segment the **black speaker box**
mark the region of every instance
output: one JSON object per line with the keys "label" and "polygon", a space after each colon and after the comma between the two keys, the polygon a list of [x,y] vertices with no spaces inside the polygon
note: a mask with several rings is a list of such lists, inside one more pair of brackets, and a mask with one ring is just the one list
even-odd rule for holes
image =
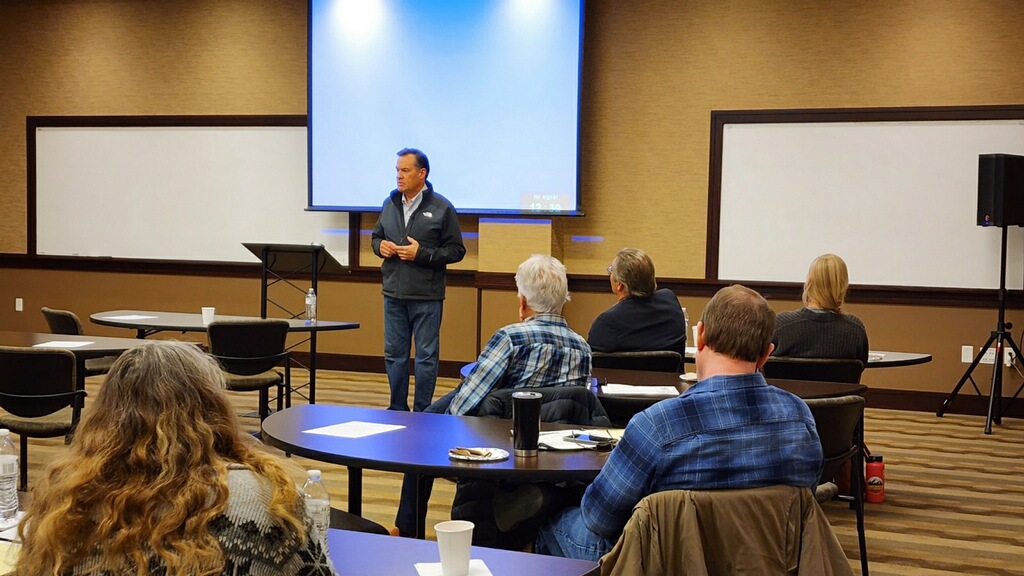
{"label": "black speaker box", "polygon": [[978,196],[977,226],[1024,226],[1024,156],[1001,154],[979,155]]}

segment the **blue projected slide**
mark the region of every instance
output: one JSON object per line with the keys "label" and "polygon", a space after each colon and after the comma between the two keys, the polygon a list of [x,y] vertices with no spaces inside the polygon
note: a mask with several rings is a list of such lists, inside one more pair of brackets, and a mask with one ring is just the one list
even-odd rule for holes
{"label": "blue projected slide", "polygon": [[431,160],[430,182],[463,213],[577,213],[578,208],[578,115],[582,36],[582,0],[310,0],[309,108],[310,128],[310,209],[377,211],[395,184],[396,151],[406,147],[421,148]]}

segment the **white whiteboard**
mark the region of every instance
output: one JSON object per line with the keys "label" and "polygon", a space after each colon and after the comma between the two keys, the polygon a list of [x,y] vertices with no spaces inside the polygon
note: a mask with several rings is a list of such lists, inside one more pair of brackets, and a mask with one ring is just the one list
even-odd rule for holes
{"label": "white whiteboard", "polygon": [[[725,280],[803,282],[810,262],[821,253],[838,253],[848,264],[851,284],[959,288],[999,288],[1001,229],[976,227],[979,154],[1003,153],[1024,155],[1024,122],[984,121],[733,124],[724,125],[722,166],[718,278]],[[1024,283],[1024,229],[1008,228],[1007,288],[1020,289]]]}
{"label": "white whiteboard", "polygon": [[307,196],[306,128],[295,127],[38,127],[36,131],[36,254],[194,261],[258,262],[241,242],[321,244],[342,264],[348,264],[348,219],[346,213],[306,212]]}

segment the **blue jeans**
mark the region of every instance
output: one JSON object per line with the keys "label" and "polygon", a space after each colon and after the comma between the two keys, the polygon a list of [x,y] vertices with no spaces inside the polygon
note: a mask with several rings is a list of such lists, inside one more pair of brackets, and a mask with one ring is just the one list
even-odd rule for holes
{"label": "blue jeans", "polygon": [[[395,523],[401,536],[418,537],[425,524],[429,498],[432,490],[434,478],[430,476],[422,476],[411,474],[404,474],[400,500]],[[449,406],[457,390],[456,389],[443,396],[423,410],[424,413],[446,413]]]}
{"label": "blue jeans", "polygon": [[415,387],[413,409],[421,412],[431,403],[435,387],[439,352],[439,333],[442,315],[443,301],[439,300],[430,301],[402,299],[384,296],[384,311],[385,365],[391,391],[389,409],[408,411],[409,365],[411,345],[414,338],[416,347],[415,364]]}
{"label": "blue jeans", "polygon": [[617,539],[610,539],[590,531],[585,525],[580,507],[570,507],[562,510],[551,520],[543,525],[538,534],[535,545],[535,552],[548,555],[587,560],[596,562],[613,547]]}

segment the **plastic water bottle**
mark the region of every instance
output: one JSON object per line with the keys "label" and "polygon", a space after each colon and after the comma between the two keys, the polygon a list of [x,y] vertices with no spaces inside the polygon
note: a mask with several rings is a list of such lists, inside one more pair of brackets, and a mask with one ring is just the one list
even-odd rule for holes
{"label": "plastic water bottle", "polygon": [[325,554],[327,550],[327,532],[330,522],[331,501],[329,493],[321,479],[321,470],[312,469],[307,472],[308,477],[302,488],[302,492],[307,512],[312,520]]}
{"label": "plastic water bottle", "polygon": [[[690,327],[689,329],[690,323],[688,313],[686,307],[682,307],[682,312],[684,319],[684,339],[689,339]],[[687,342],[687,346],[694,346],[697,344]]]}
{"label": "plastic water bottle", "polygon": [[305,314],[307,323],[316,323],[317,313],[317,297],[313,288],[310,287],[305,297]]}
{"label": "plastic water bottle", "polygon": [[6,429],[0,429],[0,518],[5,520],[12,518],[17,514],[19,503],[17,491],[19,474],[18,452],[10,437],[10,432]]}

